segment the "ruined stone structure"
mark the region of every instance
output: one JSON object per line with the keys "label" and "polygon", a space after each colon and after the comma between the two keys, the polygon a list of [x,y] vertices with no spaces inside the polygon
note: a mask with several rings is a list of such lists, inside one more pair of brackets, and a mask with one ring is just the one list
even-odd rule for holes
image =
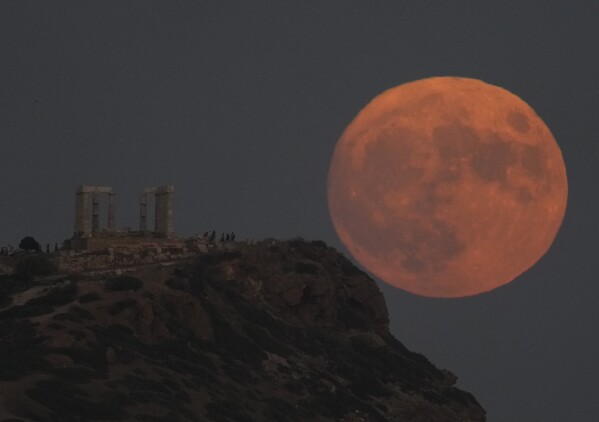
{"label": "ruined stone structure", "polygon": [[154,194],[155,198],[155,214],[154,233],[160,236],[167,237],[174,237],[173,210],[174,185],[163,185],[165,186],[145,188],[140,197],[140,205],[139,209],[140,223],[139,231],[143,233],[147,232],[147,207],[149,194]]}
{"label": "ruined stone structure", "polygon": [[[173,218],[174,186],[168,185],[147,188],[141,193],[139,210],[140,214],[139,232],[128,229],[116,231],[115,204],[116,195],[110,186],[92,186],[84,185],[78,187],[76,192],[75,228],[73,237],[65,242],[66,247],[71,250],[82,251],[89,251],[102,250],[133,241],[137,243],[145,243],[162,238],[166,240],[175,238]],[[101,229],[99,220],[100,212],[100,197],[103,193],[108,195],[108,224],[106,229]],[[151,193],[155,196],[155,218],[153,231],[149,231],[147,225],[147,213],[148,197]]]}
{"label": "ruined stone structure", "polygon": [[78,187],[76,193],[75,228],[75,235],[81,237],[88,237],[100,231],[99,212],[99,195],[104,194],[108,194],[108,223],[107,228],[108,232],[115,232],[115,202],[116,196],[111,187],[103,186],[90,186],[84,185]]}

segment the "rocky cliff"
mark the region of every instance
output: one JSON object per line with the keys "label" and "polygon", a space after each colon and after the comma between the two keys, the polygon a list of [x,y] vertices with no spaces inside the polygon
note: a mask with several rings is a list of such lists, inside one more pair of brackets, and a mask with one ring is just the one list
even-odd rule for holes
{"label": "rocky cliff", "polygon": [[424,356],[409,351],[389,333],[385,300],[375,283],[349,261],[322,242],[294,241],[241,246],[234,250],[206,254],[189,263],[171,267],[158,264],[138,268],[134,274],[105,280],[70,276],[51,284],[19,282],[6,275],[0,281],[4,299],[0,306],[0,420],[21,421],[308,421],[485,421],[485,414],[472,395],[453,386],[457,378],[448,371],[436,369]]}

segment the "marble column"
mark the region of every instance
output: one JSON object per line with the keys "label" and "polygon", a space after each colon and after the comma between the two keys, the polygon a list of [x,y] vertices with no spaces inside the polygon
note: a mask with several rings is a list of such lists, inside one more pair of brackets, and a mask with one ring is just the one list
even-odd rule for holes
{"label": "marble column", "polygon": [[174,185],[165,185],[156,189],[155,222],[155,230],[156,234],[166,237],[170,237],[174,236],[173,211]]}
{"label": "marble column", "polygon": [[86,236],[91,234],[90,220],[89,197],[89,193],[81,189],[76,192],[76,196],[75,225],[75,234],[81,236]]}
{"label": "marble column", "polygon": [[116,203],[116,194],[111,192],[109,193],[108,194],[108,231],[113,233],[116,229]]}
{"label": "marble column", "polygon": [[93,193],[92,194],[92,233],[98,232],[100,230],[99,211],[99,194],[95,192]]}
{"label": "marble column", "polygon": [[140,232],[146,232],[147,230],[147,193],[143,192],[140,196],[139,214],[140,220],[140,224],[139,228]]}

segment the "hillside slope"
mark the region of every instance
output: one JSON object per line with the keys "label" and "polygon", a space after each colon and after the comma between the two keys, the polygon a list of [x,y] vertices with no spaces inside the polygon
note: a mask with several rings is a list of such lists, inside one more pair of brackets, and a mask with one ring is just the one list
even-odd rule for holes
{"label": "hillside slope", "polygon": [[[123,420],[140,421],[420,421],[424,422],[485,421],[485,414],[472,395],[453,387],[456,379],[450,372],[436,369],[424,356],[409,351],[389,333],[385,300],[374,282],[339,253],[322,242],[294,241],[242,246],[232,251],[206,254],[193,263],[172,267],[158,265],[146,267],[131,275],[105,280],[69,278],[51,286],[14,284],[0,310],[0,420],[63,421]],[[0,283],[12,283],[6,276]]]}

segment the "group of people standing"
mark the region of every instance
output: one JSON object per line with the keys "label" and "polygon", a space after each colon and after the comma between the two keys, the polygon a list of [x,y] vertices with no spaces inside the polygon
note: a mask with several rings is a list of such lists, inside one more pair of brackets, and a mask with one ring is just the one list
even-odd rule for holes
{"label": "group of people standing", "polygon": [[0,256],[7,256],[12,255],[15,251],[15,250],[12,245],[8,245],[10,246],[5,246],[0,248]]}
{"label": "group of people standing", "polygon": [[[0,256],[10,256],[21,251],[22,251],[22,249],[13,247],[12,245],[10,245],[6,246],[0,247]],[[47,243],[45,249],[45,253],[51,253],[51,248],[49,243]],[[53,251],[56,252],[59,250],[58,243],[55,243]],[[34,251],[40,252],[44,252],[41,248],[41,246]]]}
{"label": "group of people standing", "polygon": [[[46,244],[46,253],[50,253],[51,252],[50,249],[50,244]],[[58,247],[58,243],[55,243],[54,248],[54,252],[57,252],[59,248]]]}
{"label": "group of people standing", "polygon": [[[235,241],[236,234],[233,232],[229,233],[222,233],[220,239],[221,242],[230,241]],[[208,231],[203,234],[203,238],[207,239],[210,242],[215,242],[216,240],[216,232],[214,229],[212,232],[208,232]]]}

